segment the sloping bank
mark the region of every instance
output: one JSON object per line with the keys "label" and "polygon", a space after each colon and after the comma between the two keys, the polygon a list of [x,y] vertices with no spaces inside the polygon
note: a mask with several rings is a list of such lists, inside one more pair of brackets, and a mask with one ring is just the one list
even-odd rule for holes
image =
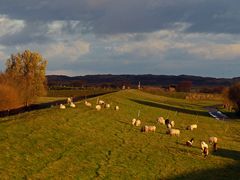
{"label": "sloping bank", "polygon": [[[35,104],[14,109],[7,110],[1,111],[0,112],[0,117],[3,117],[10,116],[26,112],[28,112],[41,109],[49,108],[53,106],[57,106],[61,104],[66,104],[66,99],[62,100],[59,100],[45,103]],[[109,92],[99,93],[91,95],[88,95],[87,98],[91,98],[103,95],[112,93],[117,91],[112,91],[114,92]],[[79,101],[85,99],[85,96],[76,96],[78,97],[74,97],[73,100],[74,102]]]}

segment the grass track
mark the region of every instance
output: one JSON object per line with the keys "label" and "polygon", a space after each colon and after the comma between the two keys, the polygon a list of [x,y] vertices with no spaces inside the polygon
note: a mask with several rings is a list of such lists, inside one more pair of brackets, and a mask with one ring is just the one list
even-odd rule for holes
{"label": "grass track", "polygon": [[[220,178],[225,179],[239,179],[240,175],[240,120],[226,122],[222,121],[218,121],[210,117],[204,115],[203,106],[211,105],[216,102],[190,102],[183,100],[157,96],[134,90],[127,90],[102,96],[102,99],[114,105],[119,105],[121,110],[115,111],[112,109],[104,109],[98,112],[95,109],[84,106],[83,102],[79,102],[76,109],[71,109],[61,110],[57,107],[26,113],[19,115],[0,119],[0,175],[1,179],[17,178],[46,179],[52,178],[81,179],[185,179],[201,179],[205,178],[212,179]],[[138,109],[142,111],[140,117],[143,124],[150,125],[154,125],[156,117],[161,116],[169,116],[170,119],[175,121],[176,125],[181,131],[180,137],[171,137],[165,134],[166,129],[165,126],[157,125],[157,133],[141,133],[139,127],[133,127],[131,124],[131,119],[137,116]],[[209,136],[217,136],[219,139],[219,151],[214,154],[210,153],[210,155],[206,160],[202,156],[199,147],[200,140],[207,140]],[[158,104],[185,110],[203,112],[203,115],[188,114],[183,112],[177,113],[168,108],[162,108]],[[184,130],[187,125],[198,122],[198,129],[192,132]],[[183,144],[192,137],[196,138],[193,148],[188,148]],[[94,104],[96,102],[96,98],[88,100]],[[13,121],[1,123],[5,119]]]}

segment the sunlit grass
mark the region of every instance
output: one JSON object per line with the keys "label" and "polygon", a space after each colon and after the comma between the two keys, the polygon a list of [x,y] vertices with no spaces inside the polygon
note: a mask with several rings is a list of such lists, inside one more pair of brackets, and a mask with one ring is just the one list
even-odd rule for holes
{"label": "sunlit grass", "polygon": [[[203,115],[189,114],[180,111],[186,109],[190,111],[205,112],[203,106],[215,103],[211,102],[192,103],[188,101],[152,95],[136,90],[127,90],[105,95],[100,98],[112,105],[111,109],[103,109],[98,112],[93,108],[86,107],[82,101],[77,103],[77,107],[74,109],[68,108],[62,111],[58,107],[30,112],[15,116],[0,119],[0,147],[1,151],[0,158],[0,177],[4,179],[19,179],[23,178],[38,179],[60,178],[69,179],[92,179],[96,178],[115,179],[164,179],[177,178],[182,179],[186,178],[197,179],[208,178],[213,179],[217,177],[239,179],[240,156],[239,158],[240,148],[239,138],[240,136],[240,124],[239,120],[225,122],[216,120],[203,113]],[[213,155],[211,145],[210,148],[210,154],[205,160],[202,155],[199,146],[201,140],[207,141],[209,136],[217,136],[219,139],[219,151]],[[171,137],[165,133],[167,128],[162,125],[157,125],[156,120],[158,116],[168,117],[175,121],[176,125],[181,131],[180,137]],[[131,122],[132,118],[137,117],[139,109],[142,125],[156,125],[157,129],[156,133],[144,133],[140,132],[140,127],[132,127]],[[195,131],[186,131],[185,127],[192,123],[198,123],[198,129]],[[193,137],[196,139],[193,148],[185,147],[185,142]],[[175,106],[179,109],[178,113],[174,110],[161,108],[162,102],[168,107]],[[112,107],[119,104],[121,110],[115,111]],[[94,105],[96,102],[96,97],[88,100]]]}

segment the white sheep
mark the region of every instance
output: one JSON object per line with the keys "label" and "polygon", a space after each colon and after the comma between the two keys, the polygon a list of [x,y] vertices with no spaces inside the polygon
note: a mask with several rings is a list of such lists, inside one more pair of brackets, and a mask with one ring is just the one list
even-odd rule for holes
{"label": "white sheep", "polygon": [[138,119],[137,121],[136,119],[135,126],[140,126],[141,125],[141,121]]}
{"label": "white sheep", "polygon": [[208,149],[208,145],[203,141],[201,141],[201,145],[202,153],[206,159],[206,155],[207,156],[209,152]]}
{"label": "white sheep", "polygon": [[[170,128],[168,129],[172,128],[171,122],[173,122],[168,119],[165,120],[165,126],[166,124],[167,128]],[[175,123],[174,122],[174,124],[175,124]]]}
{"label": "white sheep", "polygon": [[106,103],[102,100],[100,100],[99,99],[98,104],[103,105]]}
{"label": "white sheep", "polygon": [[193,137],[192,139],[186,142],[186,145],[190,147],[192,147],[194,139]]}
{"label": "white sheep", "polygon": [[172,137],[174,135],[179,136],[180,134],[180,130],[178,129],[168,129],[166,132],[166,134],[170,134]]}
{"label": "white sheep", "polygon": [[213,150],[216,151],[217,151],[217,144],[218,140],[217,137],[210,137],[209,139],[209,143],[212,144],[213,144]]}
{"label": "white sheep", "polygon": [[119,110],[119,106],[115,106],[115,110],[118,111]]}
{"label": "white sheep", "polygon": [[212,144],[217,143],[218,140],[217,137],[210,137],[209,139],[209,143]]}
{"label": "white sheep", "polygon": [[66,109],[66,106],[62,104],[60,104],[60,109]]}
{"label": "white sheep", "polygon": [[156,126],[144,126],[142,129],[143,132],[155,132],[156,130]]}
{"label": "white sheep", "polygon": [[175,126],[175,122],[173,121],[170,122],[171,128]]}
{"label": "white sheep", "polygon": [[68,97],[67,100],[67,104],[71,104],[72,101],[73,103],[73,98],[72,97]]}
{"label": "white sheep", "polygon": [[141,125],[141,120],[133,118],[132,121],[132,125],[139,126]]}
{"label": "white sheep", "polygon": [[136,119],[134,117],[132,120],[132,125],[135,125],[136,121]]}
{"label": "white sheep", "polygon": [[165,119],[162,117],[158,117],[157,120],[158,123],[165,125]]}
{"label": "white sheep", "polygon": [[191,130],[191,131],[195,129],[197,129],[197,124],[194,124],[187,126],[186,130],[187,128],[187,130]]}
{"label": "white sheep", "polygon": [[105,104],[105,106],[104,107],[108,109],[110,108],[110,104]]}
{"label": "white sheep", "polygon": [[75,108],[76,106],[72,101],[70,104],[70,107]]}
{"label": "white sheep", "polygon": [[96,105],[95,107],[97,111],[100,111],[101,109],[101,105]]}
{"label": "white sheep", "polygon": [[203,141],[201,141],[201,148],[203,152],[204,148],[208,148],[208,144],[207,144]]}
{"label": "white sheep", "polygon": [[93,106],[92,105],[90,102],[86,101],[85,100],[85,105],[89,107]]}

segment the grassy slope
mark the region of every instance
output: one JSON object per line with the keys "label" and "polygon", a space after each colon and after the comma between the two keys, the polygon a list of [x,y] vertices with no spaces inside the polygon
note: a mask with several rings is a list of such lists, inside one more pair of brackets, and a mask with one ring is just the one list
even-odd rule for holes
{"label": "grassy slope", "polygon": [[[0,119],[4,123],[0,123],[0,177],[5,178],[38,178],[42,179],[51,178],[79,178],[83,179],[98,178],[142,179],[165,178],[182,178],[201,179],[205,177],[213,179],[219,177],[228,179],[240,177],[239,169],[240,167],[240,145],[239,141],[240,133],[240,121],[235,121],[225,122],[216,120],[207,116],[207,113],[203,112],[201,106],[212,104],[210,102],[194,103],[189,103],[186,101],[157,96],[133,90],[128,90],[106,95],[101,98],[106,101],[120,106],[120,111],[115,111],[112,109],[104,109],[99,112],[92,108],[85,107],[83,102],[79,102],[76,109],[71,109],[61,110],[56,107],[23,114],[16,116]],[[139,127],[133,127],[131,124],[131,119],[137,116],[137,110],[141,110],[141,119],[143,124],[150,125],[154,125],[156,117],[161,116],[167,117],[175,121],[177,128],[181,129],[181,133],[180,137],[171,137],[165,134],[166,129],[165,126],[157,125],[157,133],[141,133]],[[205,160],[202,156],[199,147],[200,140],[207,140],[209,136],[215,136],[219,137],[219,152],[212,154]],[[198,129],[192,132],[184,130],[186,125],[198,122]],[[196,138],[194,146],[190,149],[183,144],[192,137]],[[194,113],[186,114],[180,111],[186,109],[191,110],[188,112],[198,112],[198,117]],[[169,110],[172,105],[176,106],[179,113]],[[96,101],[96,97],[89,100],[94,104]]]}

